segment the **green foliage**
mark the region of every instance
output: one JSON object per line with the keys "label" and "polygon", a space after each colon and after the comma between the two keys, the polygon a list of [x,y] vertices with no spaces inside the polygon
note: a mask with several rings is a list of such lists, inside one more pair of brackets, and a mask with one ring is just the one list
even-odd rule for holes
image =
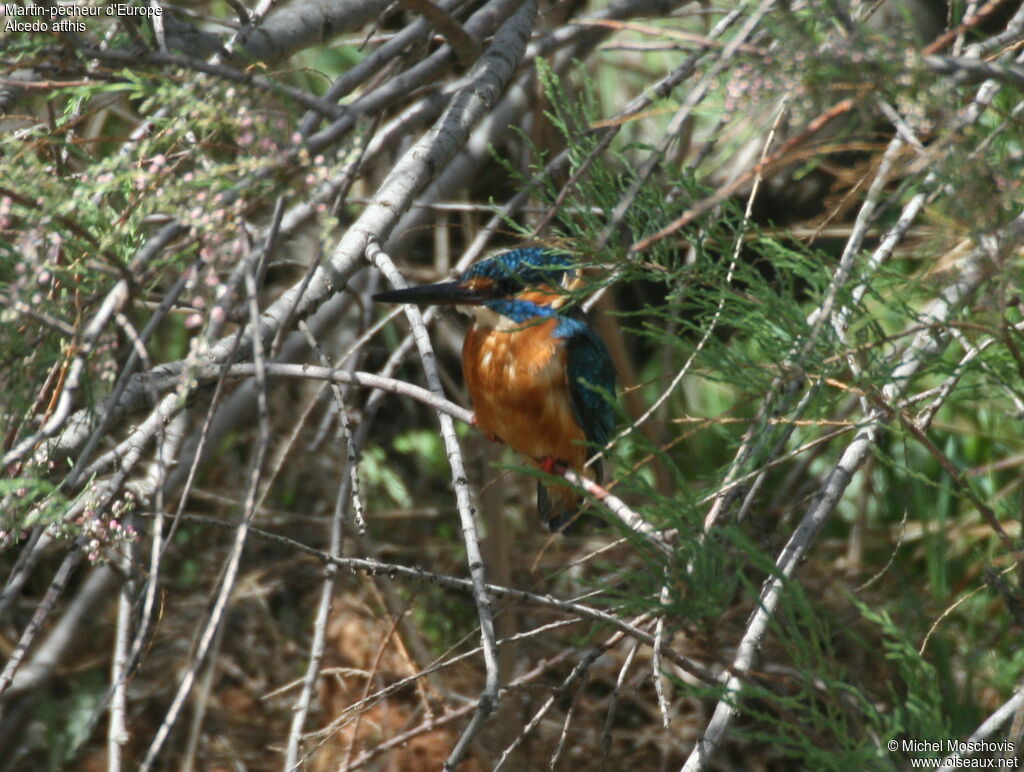
{"label": "green foliage", "polygon": [[53,771],[67,769],[90,723],[95,710],[99,707],[106,694],[107,686],[101,674],[95,670],[91,670],[82,677],[75,680],[70,689],[61,696],[44,694],[35,716],[40,721],[44,735],[44,745],[46,749],[45,768]]}
{"label": "green foliage", "polygon": [[[894,624],[888,612],[872,610],[866,603],[851,597],[853,608],[870,626],[858,636],[849,629],[855,619],[842,620],[832,611],[816,608],[801,587],[789,583],[772,625],[775,640],[784,650],[791,668],[770,679],[747,684],[741,709],[747,718],[737,730],[740,736],[771,748],[770,754],[817,770],[898,769],[887,743],[891,740],[955,737],[945,705],[950,704],[940,689],[940,672],[917,652],[904,631]],[[872,696],[856,683],[840,649],[852,646],[873,651],[880,645],[885,663],[874,664],[888,694]],[[852,612],[845,610],[840,614],[849,617]]]}
{"label": "green foliage", "polygon": [[897,677],[890,682],[892,690],[890,710],[879,717],[878,736],[883,741],[901,736],[912,738],[938,738],[952,736],[950,723],[942,708],[944,702],[936,669],[921,656],[902,630],[893,622],[888,612],[874,610],[854,598],[855,603],[866,620],[877,626],[883,637],[882,644],[885,660],[893,664]]}
{"label": "green foliage", "polygon": [[887,753],[875,743],[879,733],[878,723],[888,720],[850,680],[837,647],[842,631],[839,622],[814,605],[797,585],[786,585],[779,611],[771,622],[775,638],[786,653],[790,667],[770,678],[758,679],[744,693],[742,711],[751,718],[738,728],[739,735],[771,749],[769,755],[818,770],[893,769]]}
{"label": "green foliage", "polygon": [[396,437],[392,444],[395,451],[408,456],[413,460],[426,466],[426,471],[433,476],[444,474],[447,466],[444,451],[444,444],[440,435],[433,431],[417,429],[406,432]]}
{"label": "green foliage", "polygon": [[[240,206],[226,203],[241,180],[269,194],[273,183],[253,181],[286,136],[287,124],[271,112],[256,108],[243,90],[200,76],[174,77],[127,68],[98,81],[47,91],[43,108],[55,115],[52,124],[40,123],[21,130],[0,156],[0,194],[7,202],[0,231],[0,280],[8,297],[26,304],[40,318],[54,321],[27,328],[23,315],[5,309],[0,315],[0,384],[7,395],[0,420],[5,431],[30,419],[24,411],[46,395],[36,391],[50,373],[57,373],[77,351],[85,326],[117,281],[129,280],[144,293],[163,293],[199,256],[201,269],[195,273],[183,304],[197,309],[212,306],[243,233]],[[145,264],[138,261],[138,248],[156,233],[170,211],[181,213],[181,221],[193,229],[190,238]],[[85,370],[82,391],[91,401],[108,389],[117,371],[99,363]],[[121,120],[129,105],[150,116],[135,142],[123,139],[140,127]],[[187,336],[172,337],[164,327],[160,339],[174,342],[161,353],[170,359],[187,353]],[[106,333],[92,348],[102,353],[125,343]],[[142,328],[151,313],[138,310],[135,322]],[[190,318],[173,314],[179,323]]]}
{"label": "green foliage", "polygon": [[[265,94],[196,73],[159,71],[130,66],[98,70],[97,76],[72,85],[39,91],[26,111],[51,116],[13,130],[7,126],[0,161],[0,335],[0,432],[6,439],[5,451],[34,432],[53,414],[61,388],[82,359],[73,409],[95,407],[110,391],[130,353],[138,351],[138,336],[151,322],[160,320],[145,343],[149,366],[186,357],[204,327],[215,332],[223,322],[210,320],[209,310],[230,299],[229,277],[251,245],[251,225],[267,215],[261,201],[290,186],[323,180],[327,173],[325,159],[297,158],[284,173],[271,174],[291,139],[292,123]],[[49,524],[68,503],[43,479],[65,471],[52,461],[48,468],[14,470],[24,477],[7,486],[2,529],[4,542],[36,524]],[[34,65],[53,37],[16,35],[8,63]],[[184,235],[144,261],[141,250],[173,218],[183,225]],[[117,286],[127,286],[127,299],[108,310],[98,335],[85,337]],[[76,523],[61,523],[55,532],[70,538],[82,532]],[[176,292],[168,308],[158,308],[169,292]]]}
{"label": "green foliage", "polygon": [[0,500],[5,503],[0,519],[0,546],[4,546],[15,539],[19,530],[42,524],[50,524],[58,518],[68,502],[56,490],[56,486],[46,480],[31,478],[10,478],[0,480]]}
{"label": "green foliage", "polygon": [[366,448],[362,455],[360,465],[360,473],[369,485],[381,488],[395,505],[402,507],[408,507],[412,505],[412,498],[402,478],[388,461],[386,454],[382,448]]}
{"label": "green foliage", "polygon": [[[628,190],[635,195],[619,227],[632,244],[677,219],[711,192],[689,174],[663,165],[657,178],[643,179],[632,156],[635,147],[616,141],[607,152],[596,153],[601,134],[590,129],[600,117],[590,75],[580,68],[574,84],[558,78],[541,64],[537,65],[551,108],[546,116],[568,144],[571,192],[558,209],[554,239],[590,262],[608,267],[622,299],[641,286],[643,303],[622,302],[615,315],[644,352],[637,380],[643,406],[667,397],[645,431],[633,429],[615,444],[615,494],[639,505],[643,517],[656,527],[678,529],[676,553],[668,562],[634,538],[646,561],[605,596],[619,609],[637,613],[662,611],[702,635],[713,635],[723,607],[755,605],[786,533],[775,534],[770,547],[750,536],[750,527],[775,531],[776,523],[719,524],[711,536],[702,533],[706,503],[722,481],[745,432],[754,438],[752,453],[738,471],[752,477],[773,447],[797,448],[844,424],[841,416],[857,394],[875,394],[901,360],[899,353],[927,320],[926,306],[946,285],[949,275],[930,272],[908,254],[869,274],[858,255],[851,280],[835,295],[835,308],[845,307],[848,331],[842,339],[831,324],[814,325],[812,315],[833,289],[839,256],[826,247],[811,247],[746,220],[738,206],[726,200],[714,219],[701,218],[648,251],[623,259],[617,236],[595,244]],[[895,556],[889,543],[870,552],[877,566],[894,559],[893,571],[905,577],[885,607],[875,608],[855,596],[851,600],[872,629],[860,637],[844,629],[797,584],[788,584],[773,624],[774,640],[793,673],[783,683],[745,682],[741,736],[800,766],[813,769],[896,768],[884,742],[891,738],[932,738],[970,731],[978,706],[951,684],[966,677],[976,686],[989,682],[1008,695],[1020,665],[1005,614],[998,623],[968,604],[929,634],[931,622],[971,575],[1003,550],[994,532],[981,526],[975,500],[986,500],[1001,523],[1013,522],[1019,510],[1017,473],[997,471],[998,462],[1023,450],[1014,418],[1020,399],[1020,309],[1006,299],[975,309],[951,347],[925,367],[914,390],[937,388],[954,374],[960,379],[930,434],[937,452],[959,469],[987,469],[954,485],[938,458],[897,422],[890,425],[864,475],[852,485],[828,529],[846,541],[850,524],[862,518],[911,542]],[[967,196],[987,201],[975,218],[956,197],[942,199],[932,216],[960,232],[987,232],[1019,214],[1020,202],[1007,195],[1006,184],[1019,164],[1019,135],[1002,126],[998,133],[1009,152],[1007,177],[990,158],[953,153],[935,171]],[[918,82],[893,78],[893,62],[879,53],[894,43],[871,33],[875,78],[897,100]],[[962,625],[998,641],[985,664],[960,652],[953,630]],[[891,680],[881,683],[844,663],[852,650],[870,658],[880,638]],[[800,65],[811,82],[832,83],[851,62],[840,52]],[[810,462],[811,475],[823,480],[835,462],[842,441]],[[799,517],[805,508],[778,492],[759,498]],[[805,8],[806,26],[788,32],[821,36],[820,16]],[[992,286],[1003,299],[1020,268],[1014,263]],[[962,362],[967,346],[988,336],[996,341],[971,360]],[[919,654],[910,640],[932,634],[931,658]],[[690,372],[682,386],[665,395],[672,376],[685,366]],[[765,472],[769,492],[793,464]],[[550,206],[565,191],[551,185],[539,191]],[[899,208],[885,211],[880,225],[895,223]],[[813,581],[823,591],[842,581]],[[697,696],[701,689],[680,683],[680,688]],[[977,538],[956,537],[957,530],[979,534]],[[901,201],[918,191],[907,184]]]}

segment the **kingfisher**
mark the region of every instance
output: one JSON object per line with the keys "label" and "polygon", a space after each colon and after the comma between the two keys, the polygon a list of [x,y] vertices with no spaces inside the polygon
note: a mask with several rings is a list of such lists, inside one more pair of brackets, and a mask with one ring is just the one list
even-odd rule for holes
{"label": "kingfisher", "polygon": [[[504,442],[550,475],[563,465],[600,483],[602,470],[600,458],[586,468],[586,460],[608,443],[615,424],[614,400],[616,373],[605,344],[585,321],[563,310],[568,289],[577,274],[568,254],[534,246],[503,252],[476,263],[454,280],[375,294],[374,301],[452,306],[474,318],[462,348],[462,370],[474,410],[474,422],[489,438]],[[579,495],[565,483],[537,482],[537,510],[552,532],[561,532],[574,520],[582,504]]]}

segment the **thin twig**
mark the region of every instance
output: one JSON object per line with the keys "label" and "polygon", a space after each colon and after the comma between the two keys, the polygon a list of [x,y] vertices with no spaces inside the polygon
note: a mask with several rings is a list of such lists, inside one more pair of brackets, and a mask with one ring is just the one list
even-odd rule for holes
{"label": "thin twig", "polygon": [[19,640],[0,674],[0,695],[4,694],[10,686],[29,648],[65,589],[74,570],[83,557],[81,545],[75,544],[65,557],[53,578],[43,598],[37,605],[29,624],[25,627]]}
{"label": "thin twig", "polygon": [[[481,630],[486,675],[478,709],[445,764],[445,771],[454,770],[468,751],[469,744],[479,731],[489,716],[496,710],[500,680],[492,614],[486,587],[483,558],[480,549],[475,518],[475,511],[470,500],[468,482],[459,445],[450,416],[438,412],[442,435],[451,469],[456,498]],[[432,392],[441,397],[443,393],[435,362],[435,357],[418,307],[411,305],[405,307],[406,315],[412,327],[427,382]],[[405,283],[389,258],[376,244],[370,244],[366,255],[385,275],[394,287],[402,287]],[[530,5],[533,0],[526,0],[525,5]]]}
{"label": "thin twig", "polygon": [[[1016,713],[1024,706],[1024,686],[1021,686],[1012,697],[987,717],[969,737],[965,740],[965,744],[978,743],[989,738]],[[938,768],[940,772],[952,772],[965,766],[956,762],[966,756],[965,752],[956,751],[945,758],[941,767]]]}
{"label": "thin twig", "polygon": [[[327,553],[290,538],[255,528],[249,528],[254,536],[276,542],[296,551],[309,555],[325,563],[332,563],[347,571],[362,571],[375,575],[405,578],[472,595],[474,588],[473,581],[426,570],[422,568],[366,558],[343,557],[334,559]],[[489,595],[515,602],[555,610],[611,627],[647,645],[655,645],[654,636],[610,612],[575,601],[558,599],[551,595],[542,595],[518,588],[487,583],[484,587]],[[667,646],[662,651],[664,657],[686,673],[709,685],[718,684],[718,677],[713,673]],[[216,518],[186,514],[185,519],[220,527],[227,527],[223,521]]]}
{"label": "thin twig", "polygon": [[[251,462],[243,514],[236,528],[235,537],[228,555],[218,591],[205,625],[198,641],[192,663],[183,676],[173,699],[139,766],[140,772],[147,772],[155,762],[168,738],[180,712],[222,624],[227,605],[233,591],[250,524],[255,511],[264,461],[270,442],[270,430],[262,342],[258,336],[254,339],[253,353],[258,387],[258,438]],[[255,326],[259,317],[254,266],[250,263],[246,276],[251,323]]]}
{"label": "thin twig", "polygon": [[399,0],[400,5],[412,11],[420,14],[429,22],[431,26],[443,36],[451,47],[461,67],[470,67],[479,55],[480,48],[477,42],[457,20],[442,7],[428,0]]}
{"label": "thin twig", "polygon": [[[124,747],[130,738],[128,732],[126,716],[127,700],[127,676],[132,608],[130,585],[124,581],[118,591],[117,619],[115,627],[115,639],[111,662],[110,678],[113,691],[110,706],[110,717],[107,736],[107,772],[120,772],[122,768]],[[119,559],[119,567],[126,576],[130,568],[130,557],[126,553]]]}
{"label": "thin twig", "polygon": [[[326,645],[327,630],[338,569],[335,563],[328,563],[325,567],[306,671],[301,690],[293,706],[293,716],[288,736],[283,771],[288,772],[299,767],[299,745],[314,693]],[[328,543],[329,554],[335,558],[341,556],[343,543],[343,523],[347,500],[358,498],[357,477],[357,454],[352,442],[352,435],[342,394],[338,385],[333,385],[333,394],[339,413],[342,417],[341,428],[342,439],[346,446],[346,462],[348,475],[343,473],[335,499]],[[329,368],[329,360],[306,323],[302,321],[300,328],[322,363]]]}

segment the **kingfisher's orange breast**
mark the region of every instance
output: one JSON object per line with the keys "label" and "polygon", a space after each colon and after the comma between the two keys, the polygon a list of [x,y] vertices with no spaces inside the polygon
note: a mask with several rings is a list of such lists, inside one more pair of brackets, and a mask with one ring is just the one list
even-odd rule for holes
{"label": "kingfisher's orange breast", "polygon": [[463,371],[473,404],[477,422],[481,429],[500,438],[520,453],[537,462],[547,457],[564,461],[576,469],[581,469],[586,459],[585,434],[574,418],[569,396],[567,374],[567,354],[563,342],[553,336],[556,318],[508,329],[474,327],[467,334],[463,348]]}

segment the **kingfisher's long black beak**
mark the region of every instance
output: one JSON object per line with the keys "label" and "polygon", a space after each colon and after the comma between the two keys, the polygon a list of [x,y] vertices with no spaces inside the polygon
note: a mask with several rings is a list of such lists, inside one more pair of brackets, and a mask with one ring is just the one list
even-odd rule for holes
{"label": "kingfisher's long black beak", "polygon": [[478,305],[494,297],[493,295],[479,288],[472,287],[457,281],[410,287],[378,293],[372,296],[373,301],[396,303],[405,303],[427,305]]}

